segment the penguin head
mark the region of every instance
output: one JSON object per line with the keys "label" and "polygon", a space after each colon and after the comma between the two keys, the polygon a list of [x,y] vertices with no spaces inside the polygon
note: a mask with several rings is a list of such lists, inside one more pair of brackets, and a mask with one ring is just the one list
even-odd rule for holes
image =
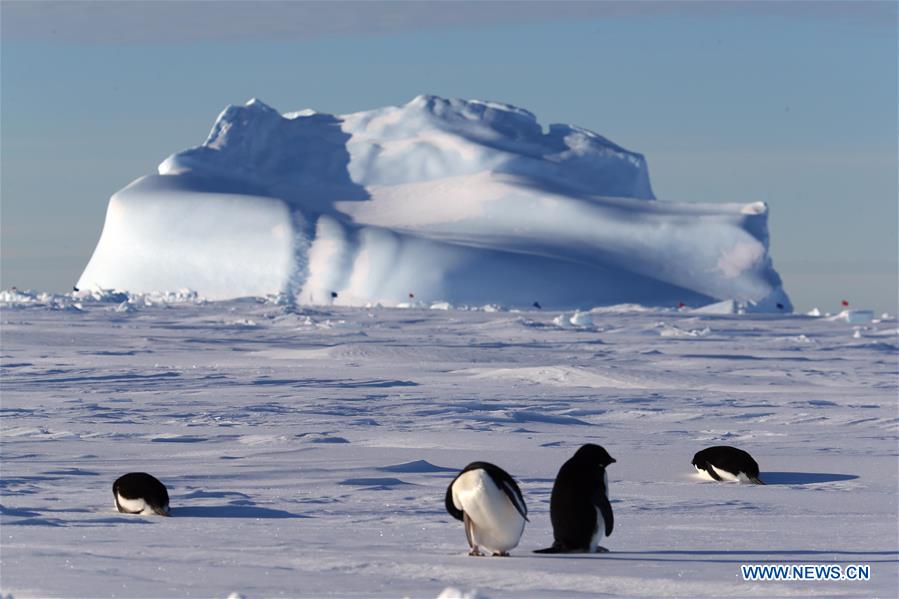
{"label": "penguin head", "polygon": [[595,444],[585,444],[578,449],[574,456],[576,459],[605,468],[612,463],[616,462],[603,447]]}

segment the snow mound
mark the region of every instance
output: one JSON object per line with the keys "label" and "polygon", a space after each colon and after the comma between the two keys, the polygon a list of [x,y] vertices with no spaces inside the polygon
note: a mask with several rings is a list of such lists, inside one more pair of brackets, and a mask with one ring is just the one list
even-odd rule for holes
{"label": "snow mound", "polygon": [[578,310],[571,314],[563,313],[553,319],[552,323],[561,328],[588,328],[594,326],[592,315],[588,312],[583,312]]}
{"label": "snow mound", "polygon": [[478,589],[473,589],[469,591],[465,591],[456,587],[446,587],[437,597],[436,599],[489,599],[489,597],[480,592]]}
{"label": "snow mound", "polygon": [[111,197],[101,240],[77,284],[80,289],[115,289],[146,293],[189,287],[208,300],[281,294],[303,304],[412,306],[501,304],[505,306],[567,309],[630,303],[651,306],[702,305],[728,299],[746,305],[748,311],[791,311],[791,307],[768,255],[767,206],[763,203],[701,205],[654,201],[645,158],[595,133],[569,125],[553,124],[544,129],[531,112],[505,104],[421,96],[404,105],[337,116],[308,110],[283,114],[257,100],[224,109],[203,145],[171,155],[155,173],[139,179]]}
{"label": "snow mound", "polygon": [[390,472],[407,473],[424,473],[447,472],[451,472],[456,471],[451,468],[447,468],[435,465],[425,460],[416,460],[382,467],[379,470]]}
{"label": "snow mound", "polygon": [[684,329],[660,321],[657,326],[659,329],[659,335],[662,337],[703,337],[707,336],[711,333],[711,329],[708,326],[701,329]]}
{"label": "snow mound", "polygon": [[7,307],[30,305],[40,305],[49,303],[58,297],[44,292],[36,292],[32,290],[20,290],[14,288],[0,291],[0,306]]}

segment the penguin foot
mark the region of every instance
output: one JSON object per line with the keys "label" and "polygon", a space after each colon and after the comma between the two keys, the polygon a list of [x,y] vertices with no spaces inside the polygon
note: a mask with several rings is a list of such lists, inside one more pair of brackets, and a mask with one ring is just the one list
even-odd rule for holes
{"label": "penguin foot", "polygon": [[610,551],[606,548],[598,545],[595,551],[597,553],[607,553]]}
{"label": "penguin foot", "polygon": [[483,554],[479,549],[477,546],[471,548],[470,552],[467,554],[470,556],[483,556]]}
{"label": "penguin foot", "polygon": [[508,552],[504,551],[500,552],[496,552],[492,553],[492,556],[497,557],[495,556],[504,557],[509,557],[510,555]]}

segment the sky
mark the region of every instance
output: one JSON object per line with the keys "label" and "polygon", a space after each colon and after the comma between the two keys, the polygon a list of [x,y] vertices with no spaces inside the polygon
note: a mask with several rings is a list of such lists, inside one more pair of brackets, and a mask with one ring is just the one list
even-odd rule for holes
{"label": "sky", "polygon": [[531,110],[544,125],[560,122],[589,128],[646,157],[655,194],[661,202],[768,202],[771,254],[797,310],[837,311],[844,298],[854,307],[897,313],[899,218],[897,211],[897,2],[36,2],[0,1],[0,287],[69,291],[87,263],[100,234],[109,196],[136,178],[152,172],[170,153],[202,143],[221,109],[257,97],[283,112],[308,108],[339,114],[404,103],[420,93],[506,102]]}

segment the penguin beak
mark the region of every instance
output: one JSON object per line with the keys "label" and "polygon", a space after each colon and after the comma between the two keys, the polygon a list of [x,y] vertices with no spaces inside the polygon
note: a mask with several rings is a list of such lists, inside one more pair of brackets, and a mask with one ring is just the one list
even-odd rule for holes
{"label": "penguin beak", "polygon": [[616,463],[616,460],[615,459],[610,457],[610,463],[609,461],[610,465],[612,463]]}

